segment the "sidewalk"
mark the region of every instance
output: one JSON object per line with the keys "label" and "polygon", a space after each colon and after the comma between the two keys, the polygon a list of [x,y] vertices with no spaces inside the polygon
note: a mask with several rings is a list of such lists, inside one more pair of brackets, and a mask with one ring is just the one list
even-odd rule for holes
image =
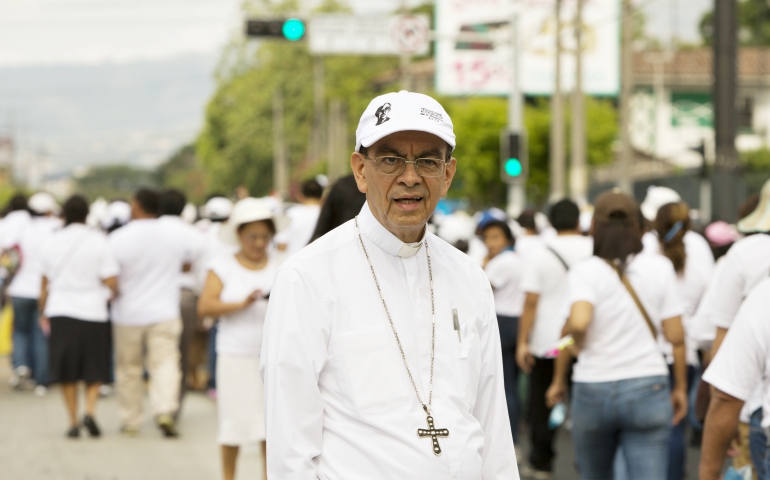
{"label": "sidewalk", "polygon": [[[0,356],[0,478],[14,480],[213,480],[221,478],[219,448],[216,442],[216,404],[202,394],[194,393],[187,395],[179,427],[181,435],[180,439],[164,439],[157,428],[147,419],[139,437],[127,438],[120,435],[115,396],[100,400],[97,409],[97,416],[103,435],[100,439],[90,439],[84,430],[78,440],[64,439],[68,424],[64,404],[58,389],[51,388],[47,396],[40,398],[28,391],[20,392],[11,390],[7,383],[10,373],[9,358]],[[241,478],[260,479],[262,470],[257,446],[241,450],[238,473]]]}

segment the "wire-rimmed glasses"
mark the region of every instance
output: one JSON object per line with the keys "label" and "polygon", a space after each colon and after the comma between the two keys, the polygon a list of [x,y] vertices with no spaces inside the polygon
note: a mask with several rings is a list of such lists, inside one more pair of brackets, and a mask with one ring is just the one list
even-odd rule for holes
{"label": "wire-rimmed glasses", "polygon": [[418,158],[412,161],[405,159],[406,158],[391,155],[379,156],[373,159],[363,154],[364,157],[373,162],[376,171],[386,175],[401,175],[405,170],[408,163],[414,164],[417,174],[423,177],[439,177],[444,175],[447,163],[445,160],[437,158]]}

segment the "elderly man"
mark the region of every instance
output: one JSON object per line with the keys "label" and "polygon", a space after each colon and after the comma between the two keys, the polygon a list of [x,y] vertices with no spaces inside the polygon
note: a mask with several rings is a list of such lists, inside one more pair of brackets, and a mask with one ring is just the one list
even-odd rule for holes
{"label": "elderly man", "polygon": [[350,160],[357,184],[368,200],[356,217],[311,244],[284,263],[272,288],[264,335],[261,363],[265,385],[268,474],[269,478],[316,479],[519,479],[504,395],[500,344],[492,292],[482,270],[458,250],[425,230],[439,199],[446,194],[456,171],[455,138],[449,116],[435,100],[424,95],[403,91],[376,97],[362,115],[357,132],[357,149]]}

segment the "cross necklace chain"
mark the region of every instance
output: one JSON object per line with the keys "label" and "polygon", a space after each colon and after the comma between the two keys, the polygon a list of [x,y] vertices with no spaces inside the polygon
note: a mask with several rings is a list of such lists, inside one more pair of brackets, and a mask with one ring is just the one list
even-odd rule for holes
{"label": "cross necklace chain", "polygon": [[360,243],[368,263],[376,286],[387,317],[393,332],[405,367],[409,378],[418,400],[427,416],[428,429],[417,429],[417,435],[422,438],[431,438],[433,446],[433,453],[437,456],[441,454],[441,449],[438,441],[438,437],[449,437],[449,429],[436,429],[434,425],[434,420],[431,413],[435,356],[435,306],[433,280],[431,262],[427,241],[423,242],[426,253],[430,283],[431,301],[432,328],[431,351],[430,384],[427,404],[423,401],[415,382],[410,369],[394,323],[391,317],[371,261],[364,243],[358,224],[358,220],[356,216],[355,224]]}

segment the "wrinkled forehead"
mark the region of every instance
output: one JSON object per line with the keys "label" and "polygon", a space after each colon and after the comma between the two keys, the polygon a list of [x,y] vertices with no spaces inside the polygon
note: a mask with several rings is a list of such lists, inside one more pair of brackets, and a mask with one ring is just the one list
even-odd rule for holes
{"label": "wrinkled forehead", "polygon": [[390,154],[398,156],[435,157],[446,158],[451,152],[451,148],[447,142],[439,137],[430,133],[418,131],[401,131],[386,136],[374,143],[367,149],[370,153],[379,155]]}

